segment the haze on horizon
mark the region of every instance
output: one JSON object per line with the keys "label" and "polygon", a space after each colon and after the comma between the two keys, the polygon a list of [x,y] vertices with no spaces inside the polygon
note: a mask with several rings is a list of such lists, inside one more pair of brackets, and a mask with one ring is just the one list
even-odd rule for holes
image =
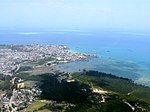
{"label": "haze on horizon", "polygon": [[150,27],[150,0],[0,0],[0,30],[4,30],[15,29],[13,30],[22,29],[47,29],[51,28],[60,29],[94,29],[96,30],[103,29],[128,30],[135,31],[146,31],[150,33],[149,31]]}

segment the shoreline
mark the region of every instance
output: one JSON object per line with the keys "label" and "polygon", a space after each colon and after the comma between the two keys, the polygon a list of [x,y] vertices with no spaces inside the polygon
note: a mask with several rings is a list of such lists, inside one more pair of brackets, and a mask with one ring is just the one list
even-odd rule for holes
{"label": "shoreline", "polygon": [[[123,77],[131,79],[136,83],[148,86],[150,87],[150,82],[149,78],[150,78],[148,75],[150,72],[144,69],[140,66],[139,66],[135,63],[128,62],[124,61],[124,62],[116,60],[110,61],[111,60],[106,61],[106,58],[101,57],[99,58],[94,58],[84,61],[79,61],[67,63],[57,65],[57,67],[59,70],[73,73],[74,72],[79,72],[85,69],[88,70],[94,70],[107,73],[113,74],[117,76]],[[124,64],[124,65],[122,64],[123,62]]]}
{"label": "shoreline", "polygon": [[94,57],[94,55],[86,54],[72,52],[71,53],[70,48],[66,47],[68,46],[62,45],[0,45],[0,56],[1,54],[0,61],[0,73],[2,73],[6,75],[12,75],[13,73],[17,68],[19,63],[26,61],[33,62],[35,63],[33,64],[39,64],[39,65],[43,64],[47,62],[51,62],[48,64],[54,64],[70,62],[85,60],[91,57]]}
{"label": "shoreline", "polygon": [[[12,54],[21,53],[17,51],[10,51],[11,47],[14,49],[15,47],[19,50],[21,46],[21,49],[25,47],[28,51],[29,49],[29,53],[29,55],[31,51],[35,52],[37,54],[42,55],[44,55],[39,52],[49,52],[49,48],[48,50],[47,47],[50,47],[50,51],[52,49],[51,46],[54,47],[54,54],[56,54],[56,56],[54,56],[55,60],[55,61],[51,63],[51,61],[47,60],[47,62],[51,65],[56,64],[57,68],[64,71],[74,72],[84,70],[82,69],[92,70],[96,70],[108,73],[116,74],[114,75],[119,76],[129,78],[133,80],[137,83],[146,85],[150,86],[150,83],[148,75],[150,72],[146,71],[146,69],[144,69],[142,65],[138,65],[136,62],[117,60],[112,58],[108,58],[103,56],[100,57],[95,55],[82,53],[75,51],[64,45],[0,45],[0,50],[3,51],[3,49],[6,50],[8,49],[8,53],[10,52],[9,56]],[[31,56],[33,56],[33,61],[35,60],[39,61],[38,60],[44,59],[43,57],[39,57],[36,59],[34,59],[34,52]],[[27,61],[31,61],[30,56],[29,56],[26,57],[30,59]],[[6,74],[10,74],[11,76],[11,72],[6,72]],[[18,55],[16,55],[17,57],[23,61]],[[52,54],[49,54],[45,57],[48,57]],[[24,53],[28,53],[28,52],[24,51],[22,52]],[[12,59],[16,56],[12,55]],[[15,70],[18,65],[16,63],[15,67],[16,65]],[[17,62],[11,61],[9,61],[15,63]],[[31,49],[35,49],[34,51]],[[57,52],[60,52],[60,55],[59,53]],[[33,48],[36,47],[38,48]],[[0,59],[1,61],[1,57]]]}

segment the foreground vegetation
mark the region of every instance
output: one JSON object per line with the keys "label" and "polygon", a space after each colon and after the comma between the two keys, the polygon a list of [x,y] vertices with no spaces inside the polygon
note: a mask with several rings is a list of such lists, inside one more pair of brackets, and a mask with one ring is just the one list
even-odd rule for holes
{"label": "foreground vegetation", "polygon": [[129,96],[134,98],[134,97],[140,100],[147,101],[145,102],[150,103],[150,88],[145,86],[136,84],[131,80],[126,78],[120,77],[114,76],[116,75],[108,74],[96,71],[86,71],[88,72],[80,73],[75,73],[71,76],[73,76],[73,79],[75,79],[81,82],[89,85],[92,86],[98,87],[112,92],[120,95],[125,95],[123,96],[127,95],[129,98]]}
{"label": "foreground vegetation", "polygon": [[[19,112],[32,112],[36,111],[40,112],[40,108],[46,105],[47,103],[48,105],[48,101],[43,100],[39,100],[39,101],[34,102],[25,109],[24,109]],[[45,112],[49,112],[49,110],[44,109],[41,111]]]}
{"label": "foreground vegetation", "polygon": [[[27,109],[34,108],[33,112],[46,112],[50,111],[55,112],[63,112],[61,111],[68,112],[149,112],[150,108],[149,104],[150,100],[149,93],[150,95],[150,88],[135,84],[133,81],[126,78],[118,77],[111,74],[108,74],[95,71],[85,71],[81,73],[76,73],[72,74],[72,78],[70,78],[75,80],[76,81],[69,82],[67,81],[69,77],[67,79],[59,80],[60,76],[61,78],[62,73],[55,74],[51,74],[31,75],[27,73],[26,73],[16,76],[29,81],[34,81],[38,82],[37,84],[42,91],[42,93],[38,100],[29,106]],[[93,92],[93,88],[96,88],[102,90],[108,91],[108,93],[102,94],[97,93]],[[129,106],[124,102],[128,102],[130,105],[134,107],[134,109]],[[105,97],[105,102],[101,102],[102,100],[102,96]],[[64,75],[69,76],[68,72]],[[46,102],[41,102],[41,100],[47,101]],[[36,106],[36,105],[41,105],[37,107]],[[35,107],[37,108],[35,110],[34,107]]]}
{"label": "foreground vegetation", "polygon": [[9,98],[10,95],[11,97],[13,87],[12,83],[10,81],[11,77],[9,76],[5,76],[2,74],[0,74],[0,96],[4,94],[7,94]]}

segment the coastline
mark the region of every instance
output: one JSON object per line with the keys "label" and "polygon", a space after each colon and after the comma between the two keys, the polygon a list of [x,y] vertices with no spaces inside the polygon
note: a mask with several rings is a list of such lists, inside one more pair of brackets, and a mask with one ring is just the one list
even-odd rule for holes
{"label": "coastline", "polygon": [[[67,55],[65,54],[60,56],[59,55],[53,58],[56,58],[56,61],[53,63],[50,62],[50,64],[53,64],[57,66],[58,70],[62,71],[71,72],[75,72],[80,71],[84,69],[89,70],[94,70],[102,72],[111,73],[117,76],[126,77],[124,78],[129,78],[135,81],[135,83],[142,84],[148,86],[150,86],[149,74],[150,74],[149,70],[145,68],[141,65],[133,61],[121,60],[114,59],[106,56],[98,56],[86,53],[83,53],[76,50],[74,50],[68,46],[64,45],[60,45],[60,49],[61,49],[67,50],[63,52],[68,54]],[[17,45],[20,46],[28,46],[30,49],[30,46],[47,46],[48,48],[48,45],[39,45],[35,44],[37,45]],[[3,45],[6,47],[14,46],[15,48],[15,45]],[[49,45],[54,47],[58,45],[56,45]],[[57,48],[55,52],[59,51]],[[41,58],[36,58],[39,59],[43,59]],[[39,49],[41,48],[36,47]],[[44,51],[43,49],[42,52]],[[2,44],[1,46],[3,46]],[[62,56],[62,58],[60,57]],[[59,46],[58,47],[59,49]],[[61,51],[62,52],[63,50]]]}
{"label": "coastline", "polygon": [[148,86],[150,86],[149,74],[150,72],[137,64],[138,63],[132,62],[122,61],[118,60],[110,59],[103,57],[99,57],[97,58],[93,58],[85,61],[85,60],[73,62],[61,64],[56,67],[61,71],[70,72],[79,72],[83,70],[83,69],[90,70],[94,70],[107,73],[109,74],[109,73],[113,74],[117,76],[123,77],[131,79],[136,83]]}
{"label": "coastline", "polygon": [[48,65],[61,63],[72,62],[76,61],[85,60],[89,58],[95,56],[93,55],[86,54],[71,52],[70,53],[69,48],[63,45],[39,45],[35,44],[37,45],[0,45],[0,52],[1,56],[0,59],[0,73],[7,75],[13,75],[13,73],[17,70],[20,63],[26,61],[31,63],[37,65],[37,66],[42,65],[47,63]]}

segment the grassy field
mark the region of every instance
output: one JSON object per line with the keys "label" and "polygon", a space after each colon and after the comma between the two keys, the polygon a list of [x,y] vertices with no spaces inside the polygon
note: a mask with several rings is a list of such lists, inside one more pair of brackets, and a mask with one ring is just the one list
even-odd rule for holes
{"label": "grassy field", "polygon": [[34,102],[26,108],[18,112],[64,112],[66,110],[67,104],[63,102],[59,102],[55,103],[57,102],[52,102],[45,100],[39,100],[35,102]]}
{"label": "grassy field", "polygon": [[47,110],[48,109],[40,110],[39,109],[50,102],[46,101],[47,100],[39,100],[35,102],[34,102],[25,109],[20,111],[21,112],[51,112]]}
{"label": "grassy field", "polygon": [[36,111],[39,112],[53,112],[47,109],[43,109],[43,110]]}
{"label": "grassy field", "polygon": [[51,57],[49,57],[35,61],[32,61],[31,64],[42,65],[47,62],[49,61],[53,61],[55,59]]}

